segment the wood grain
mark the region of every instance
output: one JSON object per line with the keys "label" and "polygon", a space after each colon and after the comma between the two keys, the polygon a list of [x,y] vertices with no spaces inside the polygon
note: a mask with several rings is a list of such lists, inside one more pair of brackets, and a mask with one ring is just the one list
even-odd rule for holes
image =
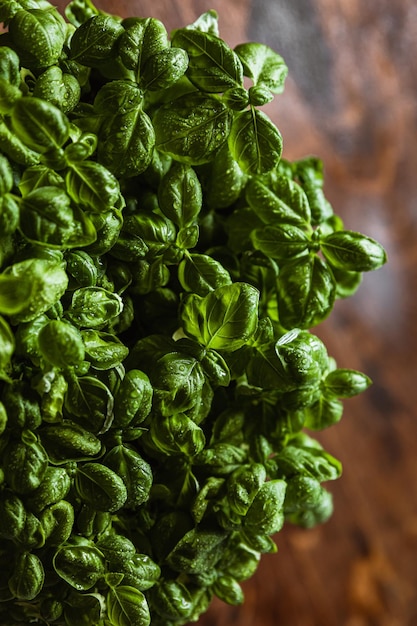
{"label": "wood grain", "polygon": [[158,17],[171,29],[194,21],[202,12],[214,7],[220,14],[221,35],[232,45],[248,39],[268,43],[286,58],[290,71],[285,94],[276,98],[268,111],[283,133],[286,157],[291,159],[314,153],[324,158],[327,192],[336,212],[342,216],[347,228],[362,231],[381,241],[389,252],[389,264],[366,278],[357,294],[347,301],[339,301],[332,316],[317,330],[340,366],[360,369],[373,377],[374,385],[364,396],[347,401],[343,421],[320,436],[321,442],[344,463],[344,476],[331,487],[335,501],[335,513],[330,522],[309,532],[287,526],[277,537],[279,554],[265,556],[255,577],[244,585],[246,603],[237,609],[215,600],[208,613],[199,620],[199,626],[417,626],[417,425],[417,324],[416,288],[417,174],[417,5],[411,0],[178,0],[99,1],[99,7],[120,14]]}

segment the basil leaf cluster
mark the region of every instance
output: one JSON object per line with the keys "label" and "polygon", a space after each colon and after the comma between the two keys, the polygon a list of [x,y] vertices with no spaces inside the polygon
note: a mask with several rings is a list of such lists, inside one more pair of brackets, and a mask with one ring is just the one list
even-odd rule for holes
{"label": "basil leaf cluster", "polygon": [[263,43],[243,43],[232,50],[219,35],[216,12],[210,10],[192,24],[168,34],[163,23],[154,18],[113,16],[97,9],[90,0],[71,0],[63,16],[46,0],[11,0],[0,3],[0,20],[4,26],[0,49],[0,622],[6,626],[29,623],[62,626],[178,626],[197,620],[215,596],[233,605],[244,601],[241,583],[254,574],[262,554],[277,550],[273,537],[287,522],[309,527],[329,519],[333,499],[322,483],[339,478],[342,465],[310,435],[341,420],[344,400],[364,391],[372,381],[362,372],[338,367],[312,329],[329,315],[336,300],[356,292],[363,272],[377,269],[387,261],[383,246],[368,236],[345,229],[323,193],[323,163],[313,156],[290,163],[282,157],[282,135],[261,107],[283,90],[287,69],[282,57]]}

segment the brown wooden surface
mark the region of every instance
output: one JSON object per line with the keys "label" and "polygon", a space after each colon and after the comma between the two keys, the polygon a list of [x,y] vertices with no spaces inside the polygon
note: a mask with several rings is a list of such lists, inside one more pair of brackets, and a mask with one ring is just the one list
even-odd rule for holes
{"label": "brown wooden surface", "polygon": [[278,96],[268,111],[284,135],[284,156],[295,159],[311,152],[324,158],[327,194],[348,228],[364,232],[382,242],[389,252],[389,265],[365,278],[356,297],[338,303],[331,318],[317,329],[340,366],[361,369],[372,377],[375,385],[364,395],[346,402],[343,421],[321,435],[321,442],[344,463],[344,476],[331,486],[335,501],[335,514],[328,524],[309,531],[286,527],[277,537],[279,554],[265,556],[255,577],[244,585],[247,602],[240,608],[229,607],[218,601],[199,622],[199,626],[417,626],[417,358],[416,271],[417,199],[417,6],[414,0],[158,0],[119,1],[97,0],[98,7],[120,14],[160,17],[169,29],[185,25],[210,8],[219,11],[221,35],[231,45],[250,40],[266,42],[284,56],[290,69],[285,95]]}

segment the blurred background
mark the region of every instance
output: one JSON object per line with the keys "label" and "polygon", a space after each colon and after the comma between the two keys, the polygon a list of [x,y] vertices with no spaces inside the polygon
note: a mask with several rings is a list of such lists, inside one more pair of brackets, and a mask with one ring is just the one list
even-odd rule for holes
{"label": "blurred background", "polygon": [[355,297],[337,303],[332,316],[316,330],[340,366],[365,371],[375,384],[362,396],[346,401],[343,420],[318,436],[326,449],[344,463],[344,475],[329,487],[334,495],[335,513],[328,523],[310,531],[286,526],[277,536],[278,554],[264,556],[256,576],[244,584],[245,605],[235,608],[216,600],[207,614],[197,624],[206,626],[417,626],[417,357],[417,245],[417,3],[412,0],[95,0],[99,8],[124,16],[158,17],[169,30],[191,23],[203,12],[213,8],[219,13],[220,35],[232,46],[245,41],[259,41],[271,46],[284,57],[290,69],[285,92],[266,108],[284,137],[284,156],[290,160],[314,153],[324,160],[327,196],[349,229],[362,232],[380,241],[388,251],[389,263],[377,272],[366,275]]}

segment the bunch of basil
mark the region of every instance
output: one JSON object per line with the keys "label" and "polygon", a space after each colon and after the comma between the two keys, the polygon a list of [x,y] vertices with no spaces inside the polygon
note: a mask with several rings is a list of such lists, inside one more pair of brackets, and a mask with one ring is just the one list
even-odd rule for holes
{"label": "bunch of basil", "polygon": [[341,420],[343,399],[362,392],[371,382],[362,372],[338,368],[321,341],[308,330],[329,315],[335,300],[355,292],[363,271],[379,268],[386,261],[384,249],[370,237],[345,229],[323,194],[322,162],[313,157],[292,163],[281,159],[282,141],[278,129],[259,108],[282,91],[287,69],[281,57],[265,45],[250,42],[232,49],[219,37],[216,13],[207,12],[191,25],[168,34],[162,22],[152,18],[120,18],[98,11],[89,0],[73,0],[66,9],[67,22],[47,0],[6,0],[0,3],[0,20],[6,28],[0,40],[0,619],[2,626],[33,623],[73,626],[174,626],[196,621],[215,595],[233,605],[244,600],[240,582],[254,574],[262,553],[276,551],[272,536],[287,521],[309,527],[326,520],[333,510],[331,496],[321,483],[339,477],[342,466],[302,429],[320,430]]}

